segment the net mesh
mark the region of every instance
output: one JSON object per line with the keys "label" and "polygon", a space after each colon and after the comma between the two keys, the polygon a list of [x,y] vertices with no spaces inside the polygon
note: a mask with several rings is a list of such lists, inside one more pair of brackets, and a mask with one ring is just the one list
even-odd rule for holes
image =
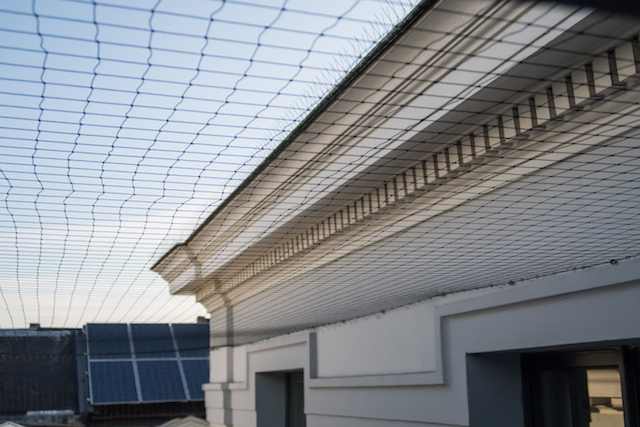
{"label": "net mesh", "polygon": [[[178,355],[140,362],[129,352],[127,361],[90,360],[81,328],[88,324],[148,324],[165,325],[191,322],[210,310],[210,347],[248,343],[282,334],[356,318],[448,294],[520,282],[640,256],[640,106],[640,20],[582,5],[531,2],[368,0],[318,2],[286,1],[143,2],[35,0],[3,2],[0,6],[0,279],[0,367],[8,376],[21,366],[24,372],[5,383],[19,391],[0,395],[0,419],[22,419],[26,410],[72,410],[65,423],[155,425],[186,414],[205,416],[202,402],[146,402],[141,406],[86,407],[92,362],[105,378],[118,374],[129,381],[131,400],[141,396],[139,369],[172,365],[176,384],[194,360]],[[62,373],[68,392],[45,389],[39,378]],[[123,395],[109,384],[103,390],[106,401]],[[60,421],[64,412],[35,414]],[[173,348],[167,343],[149,342],[149,346]],[[37,401],[29,397],[42,388]]]}

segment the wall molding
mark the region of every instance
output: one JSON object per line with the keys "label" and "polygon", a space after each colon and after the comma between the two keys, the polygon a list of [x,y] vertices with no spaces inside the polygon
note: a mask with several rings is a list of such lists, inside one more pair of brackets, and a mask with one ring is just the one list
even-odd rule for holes
{"label": "wall molding", "polygon": [[[530,302],[615,286],[640,285],[640,258],[619,261],[614,265],[606,264],[582,270],[563,273],[548,277],[525,281],[521,284],[514,286],[507,285],[494,288],[486,288],[479,291],[486,291],[483,295],[461,298],[453,302],[447,301],[448,297],[440,297],[433,300],[436,304],[434,314],[436,329],[436,370],[428,372],[411,372],[402,374],[330,377],[310,377],[309,388],[417,386],[445,385],[442,349],[442,324],[449,317],[469,314],[475,312],[494,309],[506,306]],[[616,269],[616,275],[611,275],[611,269]],[[477,293],[478,291],[469,291],[463,294]]]}
{"label": "wall molding", "polygon": [[[446,385],[443,373],[442,338],[442,324],[450,317],[508,306],[531,302],[616,286],[640,285],[640,257],[626,260],[617,261],[615,265],[606,264],[582,270],[568,272],[526,281],[514,286],[507,285],[435,298],[434,321],[436,328],[435,347],[436,369],[432,371],[395,374],[325,377],[318,377],[317,372],[317,342],[315,330],[298,332],[287,336],[273,338],[253,344],[246,345],[248,361],[250,354],[304,344],[308,349],[308,358],[306,362],[305,376],[310,388],[389,387]],[[212,383],[203,385],[203,390],[245,390],[250,388],[249,363],[247,362],[247,381],[230,383]],[[615,275],[610,272],[615,268]]]}

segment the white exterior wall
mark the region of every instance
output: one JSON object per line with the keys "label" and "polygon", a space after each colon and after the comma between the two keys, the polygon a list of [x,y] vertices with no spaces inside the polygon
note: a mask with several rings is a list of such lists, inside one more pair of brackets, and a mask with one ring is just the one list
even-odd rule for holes
{"label": "white exterior wall", "polygon": [[384,314],[374,315],[345,324],[320,328],[317,332],[317,374],[319,378],[351,376],[362,376],[377,375],[383,372],[387,374],[401,374],[409,372],[420,372],[435,371],[435,347],[431,344],[435,343],[434,305],[428,301],[417,307],[393,310]]}
{"label": "white exterior wall", "polygon": [[[467,354],[635,340],[640,340],[640,258],[548,277],[515,286],[491,288],[447,296],[359,319],[230,349],[212,350],[212,384],[205,385],[207,416],[212,426],[224,425],[224,406],[228,407],[226,421],[235,426],[255,426],[255,373],[262,372],[305,369],[305,410],[308,426],[469,426],[467,382]],[[227,364],[226,353],[234,355],[232,366]]]}

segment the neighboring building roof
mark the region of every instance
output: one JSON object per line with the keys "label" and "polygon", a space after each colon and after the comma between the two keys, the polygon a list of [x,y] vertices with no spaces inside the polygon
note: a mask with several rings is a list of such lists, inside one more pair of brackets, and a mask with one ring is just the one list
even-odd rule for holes
{"label": "neighboring building roof", "polygon": [[14,420],[28,426],[82,425],[81,418],[92,425],[108,426],[126,420],[131,425],[152,425],[177,417],[189,415],[204,415],[202,384],[209,381],[209,324],[200,319],[198,324],[89,324],[82,330],[56,330],[40,328],[36,325],[30,329],[0,330],[0,420]]}
{"label": "neighboring building roof", "polygon": [[248,342],[286,332],[357,317],[439,295],[547,275],[640,254],[638,230],[635,224],[640,217],[637,189],[640,176],[634,161],[639,158],[637,101],[640,65],[639,23],[635,20],[549,3],[444,1],[422,8],[358,69],[358,74],[331,96],[185,243],[173,249],[152,268],[168,281],[172,293],[194,294],[212,313],[212,325],[225,325],[232,305],[235,343]]}
{"label": "neighboring building roof", "polygon": [[8,329],[0,330],[0,405],[0,414],[23,414],[28,411],[39,410],[71,410],[77,413],[79,404],[78,397],[76,334],[80,330],[51,330],[34,328],[32,329]]}

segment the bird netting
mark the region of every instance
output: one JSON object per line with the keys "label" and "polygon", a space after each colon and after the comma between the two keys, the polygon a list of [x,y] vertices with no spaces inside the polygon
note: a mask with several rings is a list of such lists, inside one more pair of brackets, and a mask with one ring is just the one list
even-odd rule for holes
{"label": "bird netting", "polygon": [[[318,2],[286,1],[118,1],[32,0],[0,4],[0,237],[0,370],[21,374],[8,382],[18,392],[0,396],[0,419],[23,420],[31,404],[33,420],[101,425],[156,425],[186,414],[205,416],[199,382],[206,382],[209,347],[248,343],[285,333],[340,322],[452,293],[501,286],[640,256],[640,19],[613,11],[551,2],[364,0]],[[179,330],[207,312],[196,300],[207,306],[211,326],[204,340],[183,349]],[[91,347],[92,332],[104,330],[104,343]],[[52,388],[40,378],[54,375],[62,388]]]}

